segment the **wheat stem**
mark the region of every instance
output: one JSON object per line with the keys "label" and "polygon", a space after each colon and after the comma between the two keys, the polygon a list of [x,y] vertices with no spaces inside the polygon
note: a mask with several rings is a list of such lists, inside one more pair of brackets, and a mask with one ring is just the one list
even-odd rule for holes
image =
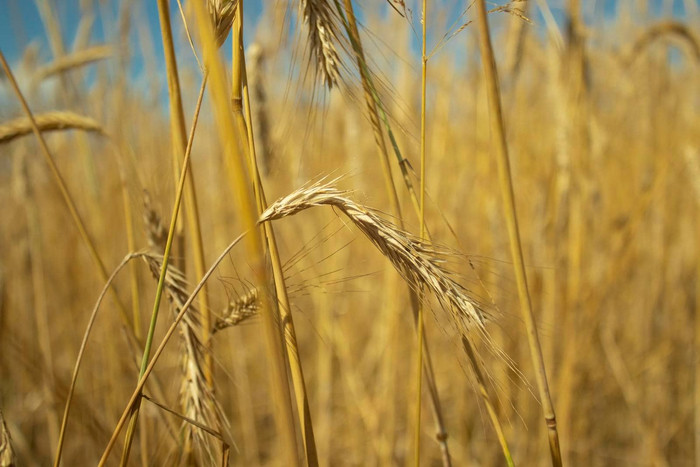
{"label": "wheat stem", "polygon": [[[283,325],[284,339],[299,415],[299,420],[306,457],[309,466],[318,466],[318,457],[305,380],[298,347],[295,328],[281,261],[274,230],[270,223],[265,223],[263,228],[272,267],[273,276],[278,303],[278,313]],[[234,107],[234,114],[240,125],[244,126],[246,131],[248,144],[248,157],[258,205],[258,215],[268,208],[264,190],[259,172],[253,130],[252,115],[247,77],[246,63],[243,45],[243,30],[242,23],[238,30],[234,32],[234,48],[240,58],[240,83],[245,96],[244,103],[245,117]],[[239,1],[237,17],[243,18],[242,9],[243,1]],[[234,101],[241,98],[234,93],[240,93],[240,88],[233,87]],[[234,70],[233,77],[238,76]]]}
{"label": "wheat stem", "polygon": [[[261,235],[255,231],[257,220],[255,198],[251,194],[250,180],[254,177],[250,173],[249,161],[245,158],[246,136],[235,123],[229,102],[224,70],[218,56],[218,49],[214,39],[211,23],[201,2],[193,2],[204,51],[204,63],[210,77],[210,89],[219,136],[226,155],[225,164],[230,180],[231,187],[235,190],[239,216],[243,225],[252,232],[247,239],[246,246],[255,284],[261,291],[265,291],[270,281],[269,274],[265,266],[265,257]],[[261,293],[261,307],[272,387],[271,391],[276,405],[274,415],[281,432],[283,441],[284,456],[291,465],[296,465],[299,461],[293,413],[285,359],[282,348],[282,335],[274,305],[270,303],[266,293]],[[235,20],[242,21],[242,17]]]}
{"label": "wheat stem", "polygon": [[99,308],[106,293],[112,286],[113,281],[124,266],[137,255],[132,254],[128,254],[106,280],[102,290],[94,306],[85,331],[74,367],[65,407],[59,433],[59,438],[54,463],[54,467],[58,467],[60,463],[65,437],[66,429],[75,390],[78,375],[84,356],[87,345],[88,339],[91,333]]}
{"label": "wheat stem", "polygon": [[[359,33],[351,0],[344,0],[345,12],[347,16],[347,21],[343,15],[339,4],[336,0],[336,5],[351,42],[356,58],[368,110],[373,130],[375,142],[378,148],[387,191],[392,209],[392,215],[398,220],[400,228],[404,229],[404,222],[398,199],[396,187],[394,183],[386,145],[382,131],[380,120],[384,122],[400,167],[405,185],[410,196],[416,215],[420,217],[420,208],[415,191],[408,175],[406,161],[402,157],[380,100],[373,83],[373,79],[366,61]],[[433,409],[437,431],[435,438],[441,449],[443,466],[447,467],[451,466],[451,457],[447,441],[448,436],[444,421],[427,340],[423,338],[424,365],[431,403]],[[414,290],[409,287],[409,296],[417,333],[423,332],[418,329],[418,314],[419,301]],[[429,233],[426,228],[426,233],[429,239]]]}
{"label": "wheat stem", "polygon": [[[421,121],[420,146],[420,213],[419,217],[421,242],[425,239],[426,232],[425,217],[426,167],[426,114],[427,98],[426,94],[427,78],[427,65],[428,59],[426,54],[427,42],[427,0],[422,0],[422,30],[421,77],[421,110],[420,117]],[[423,317],[424,309],[423,290],[418,291],[421,295],[418,305],[418,315],[417,352],[416,387],[414,441],[415,454],[414,461],[416,467],[420,466],[420,446],[422,399],[422,379],[424,332]]]}
{"label": "wheat stem", "polygon": [[[185,121],[178,74],[178,69],[171,29],[168,1],[158,0],[160,22],[165,52],[170,108],[171,130],[174,146],[174,161],[177,168],[187,148],[188,139],[185,125]],[[205,257],[200,223],[199,206],[196,193],[194,175],[190,166],[190,175],[187,179],[185,189],[185,215],[192,244],[194,260],[194,272],[197,277],[203,276],[205,269]],[[211,323],[211,315],[208,289],[206,285],[199,297],[199,309],[202,315],[202,323],[203,329],[202,340],[205,347],[209,346]],[[213,364],[211,353],[207,351],[205,355],[205,375],[210,388],[213,388]],[[200,100],[206,85],[206,76],[200,90]]]}
{"label": "wheat stem", "polygon": [[[141,378],[147,366],[158,316],[160,304],[165,284],[165,280],[179,212],[184,191],[185,183],[189,169],[189,164],[191,151],[206,83],[206,75],[202,82],[190,133],[184,155],[183,167],[179,181],[166,242],[155,298],[139,373],[139,378]],[[123,466],[127,463],[130,449],[134,434],[139,411],[140,401],[133,406],[131,419],[127,431],[121,463]]]}
{"label": "wheat stem", "polygon": [[536,373],[538,387],[546,424],[548,430],[552,462],[555,467],[561,466],[561,456],[554,408],[549,391],[546,372],[528,288],[518,224],[511,173],[502,114],[497,72],[490,38],[486,12],[485,0],[477,0],[477,20],[479,31],[479,43],[486,80],[487,93],[489,101],[491,126],[498,165],[504,212],[508,229],[509,239],[522,313],[526,326],[531,357]]}

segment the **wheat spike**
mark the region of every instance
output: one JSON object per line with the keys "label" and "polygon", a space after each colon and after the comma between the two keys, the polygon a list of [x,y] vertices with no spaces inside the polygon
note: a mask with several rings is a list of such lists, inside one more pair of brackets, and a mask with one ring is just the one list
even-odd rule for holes
{"label": "wheat spike", "polygon": [[113,47],[108,45],[99,45],[78,51],[69,55],[65,55],[42,67],[37,70],[33,78],[35,83],[37,83],[51,76],[101,60],[109,58],[113,55],[114,51]]}
{"label": "wheat spike", "polygon": [[144,212],[143,216],[145,225],[149,249],[153,251],[160,252],[164,251],[168,232],[162,223],[160,215],[153,208],[150,195],[148,191],[144,189]]}
{"label": "wheat spike", "polygon": [[[78,129],[90,132],[95,132],[101,134],[105,134],[104,130],[98,122],[91,118],[83,116],[67,111],[52,111],[39,114],[33,115],[38,127],[42,132],[47,131]],[[0,144],[9,142],[15,139],[32,133],[32,125],[30,121],[27,117],[19,117],[0,125]]]}
{"label": "wheat spike", "polygon": [[[182,345],[182,369],[183,373],[180,391],[180,401],[184,416],[219,432],[225,420],[223,411],[213,392],[208,386],[204,373],[204,348],[201,341],[202,327],[199,310],[192,305],[179,326]],[[164,248],[167,232],[162,224],[160,216],[152,207],[149,194],[144,189],[144,218],[150,250],[142,256],[148,265],[153,277],[158,281],[163,260],[162,252]],[[169,300],[173,314],[178,315],[189,297],[185,275],[170,263],[165,274],[165,292]],[[204,431],[186,421],[183,425],[186,444],[198,447],[202,459],[206,452],[210,458],[213,452],[209,439]]]}
{"label": "wheat spike", "polygon": [[219,47],[225,42],[233,23],[235,17],[238,1],[236,0],[206,0],[208,10],[213,22],[216,40]]}
{"label": "wheat spike", "polygon": [[252,288],[249,292],[238,298],[229,302],[222,316],[216,321],[212,333],[237,325],[250,318],[256,315],[260,307],[258,292],[257,288]]}
{"label": "wheat spike", "polygon": [[425,287],[431,291],[443,307],[450,311],[457,327],[465,333],[475,328],[484,331],[485,315],[474,300],[469,298],[467,290],[454,279],[452,273],[444,266],[445,260],[451,253],[403,231],[378,215],[372,210],[358,204],[347,197],[348,193],[334,188],[331,182],[326,185],[319,183],[299,189],[272,204],[260,217],[260,223],[296,214],[308,208],[325,205],[334,207],[343,212],[392,264],[407,282],[416,289]]}
{"label": "wheat spike", "polygon": [[[202,326],[197,307],[191,306],[181,323],[179,328],[183,346],[182,357],[182,365],[183,375],[180,390],[180,400],[184,416],[221,433],[222,423],[225,419],[223,411],[212,390],[208,387],[203,369],[204,359],[204,349],[200,339]],[[173,266],[169,264],[165,279],[165,289],[174,315],[178,314],[189,297],[186,281],[183,273]],[[184,422],[183,427],[186,440],[190,440],[200,451],[203,456],[206,451],[211,457],[213,450],[206,433],[194,425]],[[142,255],[154,277],[158,280],[163,256],[151,253]]]}
{"label": "wheat spike", "polygon": [[300,5],[302,18],[308,30],[308,41],[312,57],[316,60],[318,72],[329,89],[337,84],[339,73],[338,68],[340,61],[335,44],[337,40],[337,29],[333,22],[335,15],[329,2],[324,0],[301,0]]}
{"label": "wheat spike", "polygon": [[6,425],[2,411],[0,411],[0,467],[12,467],[16,465],[16,458],[12,443],[11,437]]}

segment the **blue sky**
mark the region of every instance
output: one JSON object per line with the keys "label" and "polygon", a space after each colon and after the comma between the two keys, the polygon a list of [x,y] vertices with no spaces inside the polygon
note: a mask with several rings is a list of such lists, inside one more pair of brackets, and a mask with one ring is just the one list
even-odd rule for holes
{"label": "blue sky", "polygon": [[[43,64],[51,59],[51,53],[36,2],[49,1],[61,25],[63,41],[67,50],[71,50],[82,15],[80,3],[93,5],[96,9],[90,44],[104,43],[115,36],[120,6],[125,0],[92,0],[88,1],[74,0],[0,0],[0,48],[11,64],[16,64],[29,43],[38,44],[39,60]],[[131,0],[131,16],[144,19],[154,45],[155,69],[164,69],[156,0]],[[588,23],[615,17],[621,4],[637,5],[639,0],[581,0]],[[665,16],[670,9],[672,16],[682,19],[685,15],[683,4],[690,0],[648,0],[653,18]],[[246,43],[250,43],[260,16],[265,2],[248,0],[245,4]],[[464,9],[469,0],[431,0],[433,12],[437,4],[448,9],[456,16]],[[566,0],[546,0],[555,18],[560,24],[564,19],[563,10]],[[143,74],[144,58],[136,54],[131,61],[131,75],[137,78]],[[374,8],[378,5],[391,13],[384,0],[359,0],[359,17],[362,21],[362,6]],[[174,28],[181,28],[176,0],[171,0],[171,12]],[[543,30],[545,22],[536,7],[532,17],[536,29]],[[418,11],[415,0],[406,0],[407,5],[411,5],[414,12]],[[131,27],[132,43],[137,41],[135,28]],[[503,0],[489,2],[493,6],[507,2]],[[267,0],[270,4],[280,0]],[[537,6],[537,0],[530,0]]]}
{"label": "blue sky", "polygon": [[[11,62],[15,61],[30,41],[37,41],[43,49],[47,43],[41,19],[34,0],[0,0],[0,48]],[[50,0],[53,5],[54,10],[59,16],[65,43],[70,44],[74,39],[80,18],[80,0]],[[93,29],[93,43],[103,42],[105,38],[104,26],[106,17],[111,17],[111,23],[115,25],[121,0],[113,0],[108,2],[96,1],[90,3],[107,5],[99,14]],[[158,34],[158,16],[155,0],[134,0],[131,7],[146,16],[155,42],[159,47]],[[596,10],[595,15],[599,18],[602,11],[606,15],[614,15],[619,5],[624,2],[636,4],[637,0],[583,0],[584,8]],[[671,4],[674,15],[680,17],[684,15],[683,0],[649,0],[650,7],[654,16],[661,16],[665,5]],[[247,24],[255,24],[261,13],[263,1],[250,1],[246,2],[246,15],[251,21]],[[554,14],[560,20],[564,0],[547,0]],[[458,8],[466,2],[453,2],[440,2]],[[361,4],[381,0],[364,0]],[[173,0],[171,8],[176,9],[176,4]],[[505,3],[501,0],[493,3]],[[537,22],[537,14],[533,19]],[[107,31],[108,36],[112,31]]]}

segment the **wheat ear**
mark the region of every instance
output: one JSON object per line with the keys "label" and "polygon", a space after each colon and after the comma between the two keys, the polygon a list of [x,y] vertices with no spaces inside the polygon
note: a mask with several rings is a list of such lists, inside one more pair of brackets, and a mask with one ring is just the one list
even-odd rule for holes
{"label": "wheat ear", "polygon": [[312,207],[325,205],[335,207],[346,215],[355,225],[380,251],[392,264],[407,282],[417,290],[423,286],[432,292],[442,306],[450,312],[458,329],[465,333],[477,328],[484,331],[485,315],[476,302],[469,297],[467,290],[454,279],[454,274],[443,266],[451,252],[420,239],[400,229],[377,214],[372,210],[360,205],[347,197],[348,193],[337,189],[329,184],[316,184],[299,189],[273,203],[260,217],[260,223],[293,215]]}
{"label": "wheat ear", "polygon": [[337,29],[334,23],[335,14],[329,1],[321,0],[300,0],[301,15],[306,26],[308,35],[308,44],[312,55],[312,59],[316,61],[318,72],[322,79],[329,89],[336,85],[339,77],[339,65],[340,61],[335,44],[338,40]]}
{"label": "wheat ear", "polygon": [[9,431],[6,426],[2,411],[0,411],[0,466],[6,466],[11,467],[16,465],[16,456],[12,444],[12,440]]}
{"label": "wheat ear", "polygon": [[[201,341],[202,329],[200,313],[196,306],[191,306],[189,312],[184,316],[179,328],[182,344],[182,368],[183,372],[180,390],[180,401],[184,416],[220,433],[224,418],[223,411],[213,392],[208,386],[204,372],[204,348]],[[165,291],[170,303],[174,316],[178,315],[189,297],[186,280],[183,273],[172,265],[167,268],[165,279]],[[184,437],[201,450],[199,454],[204,454],[206,447],[210,446],[209,439],[205,431],[188,422],[183,422]],[[162,265],[162,256],[150,253],[143,256],[156,280],[158,279]],[[206,449],[213,460],[213,449]]]}
{"label": "wheat ear", "polygon": [[[34,115],[37,127],[41,132],[61,130],[79,129],[84,131],[93,132],[104,134],[105,132],[101,125],[94,119],[67,111],[51,111],[40,114]],[[28,117],[19,117],[6,122],[0,125],[0,144],[9,142],[15,139],[32,133],[33,129],[31,121]]]}

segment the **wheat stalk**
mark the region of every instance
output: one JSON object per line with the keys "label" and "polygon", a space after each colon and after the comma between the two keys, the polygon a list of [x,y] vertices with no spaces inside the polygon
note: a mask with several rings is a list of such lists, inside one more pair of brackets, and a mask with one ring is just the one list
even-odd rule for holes
{"label": "wheat stalk", "polygon": [[490,35],[485,0],[477,0],[477,21],[479,33],[479,44],[485,76],[494,146],[494,150],[498,165],[499,178],[514,269],[523,318],[525,322],[533,367],[535,368],[541,402],[549,439],[552,463],[554,467],[561,467],[562,463],[561,452],[554,408],[549,390],[545,366],[541,348],[527,280],[518,223],[508,149],[499,88],[499,80]]}
{"label": "wheat stalk", "polygon": [[455,324],[461,332],[466,333],[476,328],[485,332],[484,326],[486,317],[482,309],[468,295],[468,291],[453,278],[454,274],[443,265],[452,252],[434,245],[398,228],[378,215],[372,210],[358,204],[347,197],[348,193],[332,187],[334,180],[327,184],[317,183],[297,190],[273,203],[261,216],[259,223],[291,216],[309,208],[323,205],[335,207],[345,214],[355,225],[380,251],[392,264],[406,281],[417,290],[424,286],[432,292],[443,307],[451,312]]}

